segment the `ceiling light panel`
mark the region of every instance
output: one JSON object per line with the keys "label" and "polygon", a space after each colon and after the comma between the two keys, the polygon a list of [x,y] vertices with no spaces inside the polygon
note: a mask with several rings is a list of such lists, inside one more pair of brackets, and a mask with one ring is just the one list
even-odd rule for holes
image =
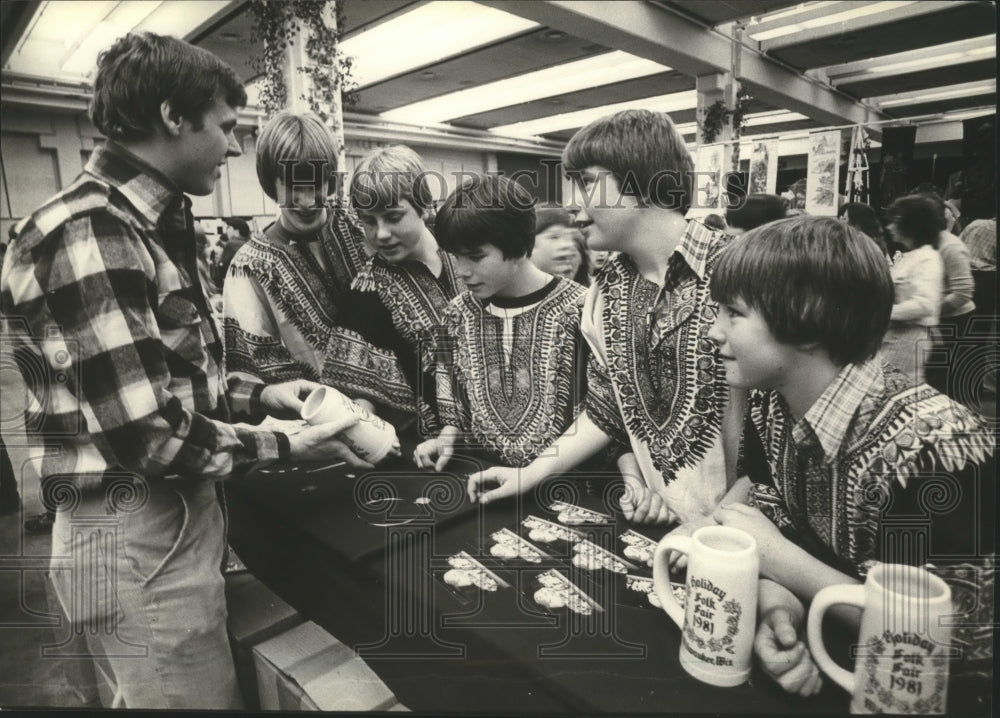
{"label": "ceiling light panel", "polygon": [[697,107],[697,92],[693,90],[684,92],[675,93],[580,110],[492,128],[493,133],[518,137],[528,137],[581,127],[596,119],[624,110],[635,109],[644,109],[663,112],[674,112],[693,109]]}
{"label": "ceiling light panel", "polygon": [[191,32],[235,4],[233,0],[190,0],[183,2],[154,0],[94,1],[53,0],[41,4],[34,20],[4,69],[25,74],[84,82],[95,69],[97,55],[127,33],[139,30],[149,30],[161,34],[186,38]]}
{"label": "ceiling light panel", "polygon": [[955,85],[946,88],[925,90],[868,98],[866,101],[883,108],[896,106],[918,104],[930,101],[979,95],[991,93],[996,91],[996,80],[988,82],[974,82]]}
{"label": "ceiling light panel", "polygon": [[220,14],[229,7],[237,4],[232,0],[185,0],[181,2],[172,0],[164,3],[135,29],[140,30],[148,30],[159,34],[172,35],[181,38],[186,38],[210,19]]}
{"label": "ceiling light panel", "polygon": [[860,18],[898,9],[913,4],[916,0],[890,0],[884,2],[864,3],[848,2],[838,3],[838,7],[843,6],[847,8],[839,12],[833,12],[814,17],[791,22],[787,25],[773,28],[750,34],[750,38],[755,41],[761,42],[808,30],[846,22]]}
{"label": "ceiling light panel", "polygon": [[486,84],[397,108],[382,114],[385,119],[415,123],[438,123],[491,110],[525,103],[540,99],[670,71],[670,67],[620,51],[615,51]]}
{"label": "ceiling light panel", "polygon": [[434,64],[447,58],[510,36],[536,28],[538,24],[499,10],[463,0],[430,2],[363,31],[342,41],[339,47],[345,56],[357,58],[351,72],[359,87],[365,87],[418,68]]}
{"label": "ceiling light panel", "polygon": [[131,2],[121,2],[92,30],[82,40],[76,48],[62,64],[60,70],[65,73],[71,74],[86,75],[95,69],[98,54],[141,23],[160,7],[161,3],[157,0],[142,0]]}
{"label": "ceiling light panel", "polygon": [[996,56],[996,35],[992,34],[984,36],[892,54],[844,64],[825,67],[822,71],[834,85],[856,82],[879,77],[903,74],[929,68],[936,68],[972,62]]}

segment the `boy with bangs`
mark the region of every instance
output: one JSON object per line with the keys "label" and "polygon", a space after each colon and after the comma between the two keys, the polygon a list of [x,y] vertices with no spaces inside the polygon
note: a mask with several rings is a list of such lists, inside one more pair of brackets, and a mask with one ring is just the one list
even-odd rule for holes
{"label": "boy with bangs", "polygon": [[259,236],[251,238],[232,259],[223,291],[226,374],[251,383],[269,384],[294,379],[306,379],[331,385],[372,411],[394,422],[412,416],[414,409],[410,391],[394,354],[373,346],[343,324],[343,303],[352,282],[367,261],[362,229],[351,210],[328,200],[336,182],[337,145],[334,136],[318,116],[310,113],[297,114],[285,111],[278,114],[263,127],[257,142],[256,170],[262,190],[278,204],[277,220]]}
{"label": "boy with bangs", "polygon": [[633,109],[597,120],[575,134],[562,154],[565,170],[583,192],[583,206],[575,222],[586,238],[588,249],[620,253],[604,265],[587,294],[580,327],[590,347],[587,408],[547,452],[522,469],[495,467],[469,476],[469,499],[483,503],[524,492],[549,476],[567,471],[613,441],[629,450],[617,461],[628,488],[621,504],[627,519],[638,522],[684,522],[689,529],[712,522],[711,513],[728,490],[726,455],[735,463],[740,415],[727,411],[729,394],[717,356],[705,336],[718,310],[709,297],[708,282],[715,259],[724,244],[722,235],[684,217],[691,202],[693,163],[679,134],[667,114]]}
{"label": "boy with bangs", "polygon": [[586,345],[579,334],[579,319],[585,287],[570,279],[550,274],[537,267],[531,258],[535,237],[535,210],[532,198],[520,185],[500,175],[474,177],[450,195],[438,212],[435,227],[440,245],[454,255],[458,273],[468,290],[451,302],[444,314],[436,353],[439,409],[444,426],[438,436],[419,445],[414,454],[416,465],[441,471],[451,457],[456,439],[484,450],[494,459],[510,466],[523,466],[534,459],[571,424],[580,411],[585,392]]}
{"label": "boy with bangs", "polygon": [[[822,682],[802,638],[806,604],[826,585],[861,582],[874,562],[928,565],[950,584],[960,620],[954,631],[953,646],[961,651],[950,670],[963,687],[948,694],[974,710],[991,673],[995,476],[993,432],[981,417],[923,383],[917,385],[877,356],[892,311],[893,283],[883,254],[872,240],[833,218],[798,217],[772,223],[738,238],[720,255],[710,287],[721,309],[709,336],[716,343],[730,386],[750,391],[744,447],[749,503],[729,505],[714,512],[719,523],[749,531],[757,540],[761,562],[760,625],[755,647],[764,669],[790,691],[805,695],[817,692]],[[935,487],[955,496],[955,506],[944,511],[925,503],[927,490]],[[906,540],[916,530],[930,540]]]}
{"label": "boy with bangs", "polygon": [[374,150],[358,164],[351,181],[351,204],[361,221],[368,247],[374,254],[353,282],[348,307],[344,313],[345,325],[356,331],[375,346],[392,351],[397,356],[417,412],[418,430],[423,437],[435,437],[441,428],[434,376],[430,368],[433,364],[432,349],[444,308],[464,289],[452,257],[441,249],[425,221],[432,209],[433,201],[422,159],[411,149],[400,144]]}

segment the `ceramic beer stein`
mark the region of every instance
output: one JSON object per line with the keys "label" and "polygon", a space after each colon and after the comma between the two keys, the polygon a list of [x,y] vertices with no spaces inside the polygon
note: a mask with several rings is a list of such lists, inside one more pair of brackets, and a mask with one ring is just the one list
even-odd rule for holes
{"label": "ceramic beer stein", "polygon": [[[708,684],[726,687],[739,685],[746,681],[750,673],[756,620],[759,560],[756,541],[748,533],[736,528],[721,526],[708,526],[696,530],[691,537],[666,535],[658,544],[653,561],[654,586],[656,594],[668,615],[683,630],[678,660],[690,675]],[[685,608],[681,607],[670,588],[669,555],[672,550],[688,554]]]}
{"label": "ceramic beer stein", "polygon": [[358,417],[357,423],[345,430],[339,438],[347,444],[356,455],[373,464],[379,463],[394,447],[398,449],[399,444],[394,427],[350,399],[333,387],[321,386],[310,392],[301,409],[301,417],[309,423],[315,425],[335,420],[348,411]]}
{"label": "ceramic beer stein", "polygon": [[[944,581],[921,568],[894,564],[880,564],[870,570],[864,585],[838,585],[825,588],[818,592],[810,607],[808,622],[808,641],[815,663],[833,680],[852,694],[851,713],[896,713],[923,714],[944,713],[946,706],[951,630],[947,617],[953,613],[950,588]],[[827,610],[836,603],[860,607],[864,610],[855,651],[857,660],[853,674],[833,662],[822,641],[822,620]]]}

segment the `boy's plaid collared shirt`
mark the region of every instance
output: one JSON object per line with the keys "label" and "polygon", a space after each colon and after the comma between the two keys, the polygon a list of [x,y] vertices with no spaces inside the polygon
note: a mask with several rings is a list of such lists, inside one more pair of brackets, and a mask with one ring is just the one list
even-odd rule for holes
{"label": "boy's plaid collared shirt", "polygon": [[[881,377],[880,359],[872,359],[859,364],[849,364],[844,368],[799,421],[792,426],[792,436],[796,444],[803,447],[810,446],[821,450],[824,464],[828,464],[837,458],[841,446],[845,440],[862,404]],[[787,407],[781,406],[781,411],[787,412]]]}
{"label": "boy's plaid collared shirt", "polygon": [[41,476],[72,475],[78,483],[92,483],[108,472],[133,472],[143,476],[222,477],[240,465],[288,456],[288,439],[282,434],[237,428],[230,424],[230,408],[248,414],[259,414],[261,385],[230,384],[228,403],[220,372],[220,343],[197,278],[193,225],[187,200],[165,177],[127,151],[111,142],[95,150],[82,175],[69,187],[37,210],[8,250],[0,280],[0,302],[6,327],[6,340],[12,344],[28,390],[27,432],[44,443],[33,452]]}

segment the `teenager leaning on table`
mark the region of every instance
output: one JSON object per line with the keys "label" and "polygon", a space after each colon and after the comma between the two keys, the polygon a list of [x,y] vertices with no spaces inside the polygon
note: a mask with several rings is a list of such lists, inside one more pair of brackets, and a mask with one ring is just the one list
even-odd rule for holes
{"label": "teenager leaning on table", "polygon": [[950,585],[956,612],[951,673],[958,682],[950,693],[964,716],[983,709],[992,672],[993,566],[995,551],[995,438],[986,420],[924,383],[917,384],[876,356],[892,312],[893,283],[882,251],[863,234],[832,218],[801,217],[770,223],[736,240],[720,256],[712,282],[712,297],[720,303],[719,315],[708,336],[718,347],[730,386],[750,392],[743,454],[749,505],[731,505],[715,511],[717,521],[747,531],[757,539],[762,577],[756,650],[764,670],[790,691],[807,695],[817,691],[822,682],[803,639],[805,608],[822,587],[861,582],[875,562],[928,566]]}
{"label": "teenager leaning on table", "polygon": [[728,491],[727,465],[734,470],[741,412],[731,405],[722,367],[712,346],[705,336],[718,310],[707,291],[712,269],[727,237],[684,217],[691,204],[693,162],[668,114],[632,109],[599,119],[576,133],[562,154],[566,172],[577,184],[583,202],[575,220],[591,249],[618,252],[599,272],[587,293],[580,328],[591,349],[586,407],[568,429],[541,456],[523,468],[494,467],[469,476],[469,499],[483,503],[525,492],[549,476],[569,470],[613,442],[627,451],[618,461],[627,489],[621,505],[629,521],[658,523],[683,522],[687,530],[712,522],[711,513]]}
{"label": "teenager leaning on table", "polygon": [[[347,421],[308,428],[292,436],[231,424],[235,412],[258,418],[266,411],[298,410],[303,394],[316,385],[305,380],[267,386],[224,381],[221,372],[221,346],[199,278],[189,194],[210,195],[228,157],[240,155],[236,111],[247,102],[244,87],[232,69],[210,53],[171,37],[139,32],[121,38],[99,56],[90,117],[109,141],[95,149],[80,177],[36,210],[8,251],[0,281],[0,299],[10,342],[55,380],[41,387],[24,377],[38,404],[29,408],[28,425],[36,427],[44,444],[32,454],[43,481],[54,481],[63,500],[53,530],[51,577],[61,606],[112,684],[116,708],[239,708],[240,703],[228,640],[221,565],[226,542],[220,482],[266,460],[340,458],[346,447],[334,438]],[[64,568],[66,556],[73,556],[73,568]]]}

